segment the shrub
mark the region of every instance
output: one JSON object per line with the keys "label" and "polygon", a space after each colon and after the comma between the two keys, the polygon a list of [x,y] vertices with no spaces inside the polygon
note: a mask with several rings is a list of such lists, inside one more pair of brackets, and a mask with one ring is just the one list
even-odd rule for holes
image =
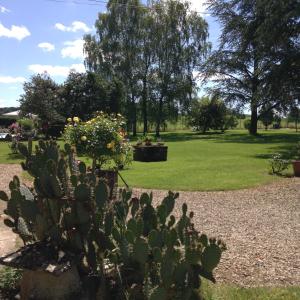
{"label": "shrub", "polygon": [[244,119],[244,128],[248,130],[249,131],[250,131],[251,125],[251,120],[250,119],[246,119],[245,121]]}
{"label": "shrub", "polygon": [[210,100],[208,97],[204,97],[198,101],[193,101],[191,111],[189,118],[189,125],[204,133],[208,130],[212,129],[215,130],[219,130],[224,131],[230,128],[237,127],[237,120],[232,111],[226,107],[225,103],[222,101],[214,98]]}
{"label": "shrub", "polygon": [[270,162],[270,169],[271,167],[270,173],[273,174],[278,175],[282,175],[282,172],[286,170],[288,167],[290,163],[290,161],[285,159],[283,159],[282,155],[277,153],[273,155],[269,162]]}
{"label": "shrub", "polygon": [[21,270],[8,267],[4,267],[3,269],[0,269],[0,290],[4,291],[5,292],[10,292],[14,290],[17,290],[19,287],[20,280],[22,275],[22,271]]}
{"label": "shrub", "polygon": [[66,125],[64,133],[64,139],[68,142],[76,147],[78,153],[87,155],[92,158],[95,164],[98,163],[101,168],[104,164],[108,165],[113,163],[118,166],[120,163],[127,164],[131,161],[131,157],[132,153],[130,144],[128,142],[124,137],[124,132],[122,128],[125,124],[124,119],[120,114],[116,115],[110,115],[100,112],[92,119],[86,122],[82,122],[76,117],[68,119],[68,125]]}
{"label": "shrub", "polygon": [[19,124],[22,130],[26,131],[30,131],[34,129],[34,123],[32,119],[27,118],[23,118],[18,120],[18,124]]}
{"label": "shrub", "polygon": [[171,192],[156,206],[153,205],[152,194],[143,193],[139,198],[133,198],[129,190],[121,190],[119,200],[111,203],[108,198],[108,190],[102,179],[97,178],[93,171],[89,172],[82,161],[77,165],[70,145],[66,144],[63,152],[54,141],[44,142],[40,141],[35,153],[32,152],[32,143],[28,142],[28,147],[20,143],[19,150],[27,159],[22,165],[34,178],[34,190],[21,185],[19,179],[15,176],[9,185],[11,193],[9,197],[4,191],[0,192],[0,198],[7,203],[5,224],[20,235],[25,244],[43,241],[52,244],[57,258],[61,251],[71,251],[76,258],[77,267],[82,275],[89,274],[99,279],[100,295],[104,288],[108,299],[157,299],[166,300],[171,298],[178,299],[199,299],[199,290],[201,276],[215,282],[212,272],[218,264],[225,247],[223,242],[199,233],[195,228],[193,222],[194,212],[189,212],[186,204],[182,204],[182,209],[178,219],[173,215],[176,199],[180,196]]}

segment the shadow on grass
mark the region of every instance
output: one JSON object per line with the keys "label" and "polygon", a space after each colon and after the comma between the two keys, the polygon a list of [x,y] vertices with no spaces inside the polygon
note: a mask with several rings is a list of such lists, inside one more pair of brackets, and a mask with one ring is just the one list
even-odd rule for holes
{"label": "shadow on grass", "polygon": [[287,133],[267,132],[253,136],[245,132],[234,132],[232,131],[223,133],[221,132],[208,132],[204,134],[199,132],[169,132],[161,134],[161,138],[166,142],[172,142],[194,140],[214,140],[215,142],[226,143],[232,143],[255,144],[276,144],[280,143],[289,144],[294,144],[300,141],[300,133]]}
{"label": "shadow on grass", "polygon": [[7,156],[7,160],[20,160],[25,158],[20,154],[18,153],[9,153]]}

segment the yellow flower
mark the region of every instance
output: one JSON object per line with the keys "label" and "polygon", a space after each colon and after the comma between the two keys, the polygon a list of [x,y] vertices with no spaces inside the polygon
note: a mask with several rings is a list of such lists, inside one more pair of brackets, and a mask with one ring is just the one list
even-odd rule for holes
{"label": "yellow flower", "polygon": [[76,123],[80,122],[79,121],[79,118],[77,117],[73,117],[73,121]]}
{"label": "yellow flower", "polygon": [[111,142],[107,144],[107,149],[112,149],[113,151],[115,144],[114,140],[113,142],[112,140]]}
{"label": "yellow flower", "polygon": [[87,139],[87,137],[85,136],[81,136],[81,141],[85,142]]}
{"label": "yellow flower", "polygon": [[72,122],[72,118],[68,118],[67,121],[68,122]]}

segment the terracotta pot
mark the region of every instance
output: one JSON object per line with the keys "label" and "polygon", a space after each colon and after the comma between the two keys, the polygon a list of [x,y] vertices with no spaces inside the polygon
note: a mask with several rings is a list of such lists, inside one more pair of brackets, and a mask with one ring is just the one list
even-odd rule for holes
{"label": "terracotta pot", "polygon": [[299,177],[300,177],[300,160],[294,160],[296,161],[292,161],[293,168],[294,170],[294,176]]}

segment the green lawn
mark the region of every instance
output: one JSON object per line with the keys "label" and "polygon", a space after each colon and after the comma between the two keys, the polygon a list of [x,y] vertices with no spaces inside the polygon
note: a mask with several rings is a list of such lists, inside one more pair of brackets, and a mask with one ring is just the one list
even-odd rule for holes
{"label": "green lawn", "polygon": [[167,133],[162,135],[163,139],[169,147],[168,158],[167,162],[148,163],[134,162],[130,168],[121,173],[129,185],[139,187],[160,189],[183,190],[224,190],[239,189],[268,183],[279,178],[268,174],[269,168],[269,164],[268,160],[271,154],[277,152],[282,152],[287,153],[295,144],[300,139],[300,135],[291,130],[271,130],[267,132],[261,131],[262,135],[255,137],[249,136],[246,131],[233,130],[223,134],[215,134],[199,135],[195,133],[187,132]]}
{"label": "green lawn", "polygon": [[[287,154],[290,150],[300,138],[300,134],[292,130],[278,130],[260,131],[260,135],[256,137],[248,135],[246,131],[242,130],[237,130],[229,131],[224,134],[214,134],[212,133],[203,135],[186,131],[161,134],[163,139],[169,147],[168,158],[168,162],[145,163],[139,162],[135,162],[127,169],[122,171],[122,175],[130,186],[158,189],[185,190],[228,190],[246,188],[268,183],[280,178],[268,174],[269,164],[268,160],[272,153],[279,152]],[[9,154],[10,152],[7,143],[0,142],[0,163],[18,163],[20,158]]]}
{"label": "green lawn", "polygon": [[218,284],[218,283],[214,285],[205,281],[203,281],[202,289],[204,298],[206,300],[296,300],[300,299],[300,287],[266,287],[244,288],[231,285]]}

